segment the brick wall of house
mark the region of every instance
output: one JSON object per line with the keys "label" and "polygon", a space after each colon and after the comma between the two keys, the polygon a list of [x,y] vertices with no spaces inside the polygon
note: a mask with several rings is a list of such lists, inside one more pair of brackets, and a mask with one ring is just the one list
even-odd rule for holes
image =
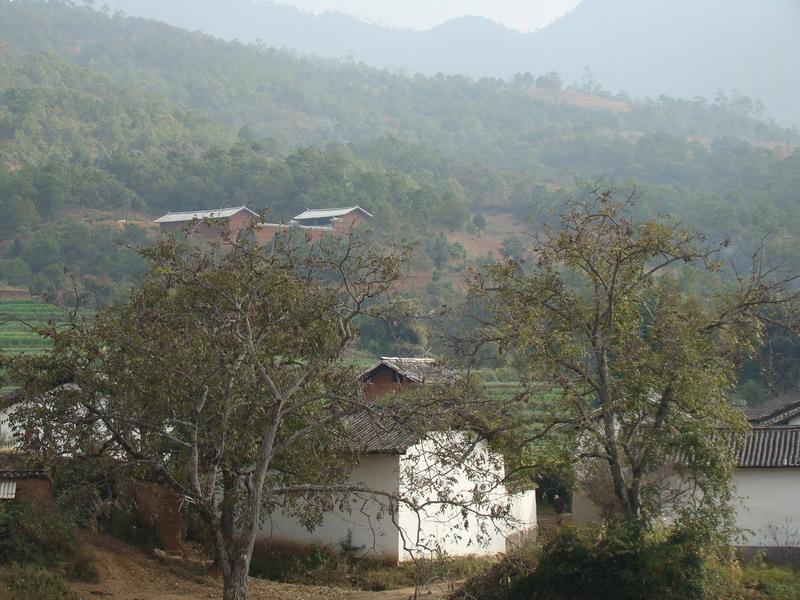
{"label": "brick wall of house", "polygon": [[142,524],[154,532],[161,546],[167,551],[176,552],[181,550],[181,497],[170,489],[164,486],[142,481],[131,482],[130,489],[134,496],[136,505],[137,515]]}
{"label": "brick wall of house", "polygon": [[258,220],[257,217],[245,211],[242,211],[225,220],[217,220],[209,222],[199,220],[190,222],[176,222],[160,223],[160,231],[167,234],[185,231],[188,226],[189,234],[193,236],[199,236],[208,241],[214,241],[219,240],[222,235],[229,233],[232,239],[235,239],[239,232]]}
{"label": "brick wall of house", "polygon": [[16,479],[16,492],[15,499],[28,502],[35,505],[51,502],[53,495],[52,483],[50,479],[39,478],[37,479],[32,478],[28,479]]}
{"label": "brick wall of house", "polygon": [[397,380],[398,374],[390,368],[383,366],[368,377],[365,392],[365,399],[371,401],[381,397],[389,393],[400,391],[410,383]]}
{"label": "brick wall of house", "polygon": [[364,214],[359,211],[355,211],[342,217],[338,220],[333,222],[333,226],[337,231],[345,233],[368,222],[369,220]]}
{"label": "brick wall of house", "polygon": [[314,229],[304,229],[290,225],[268,224],[262,224],[256,231],[256,238],[260,243],[266,244],[272,241],[279,232],[293,231],[297,231],[304,235],[307,240],[312,241],[316,241],[332,231],[330,230],[316,228]]}
{"label": "brick wall of house", "polygon": [[253,215],[248,212],[243,210],[228,219],[228,230],[234,239],[240,231],[247,228],[252,224],[258,221],[258,217]]}

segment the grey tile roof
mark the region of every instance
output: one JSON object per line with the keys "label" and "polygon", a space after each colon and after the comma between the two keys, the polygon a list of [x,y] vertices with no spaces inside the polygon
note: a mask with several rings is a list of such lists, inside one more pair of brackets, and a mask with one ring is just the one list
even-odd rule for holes
{"label": "grey tile roof", "polygon": [[746,412],[748,420],[752,423],[760,425],[776,425],[787,424],[790,419],[800,416],[800,395],[797,391],[777,397],[766,402],[748,408]]}
{"label": "grey tile roof", "polygon": [[0,480],[42,479],[50,479],[50,474],[48,469],[28,469],[6,470],[0,470]]}
{"label": "grey tile roof", "polygon": [[51,476],[49,470],[38,465],[32,465],[28,463],[25,456],[12,452],[6,451],[0,452],[0,480],[39,479],[47,479]]}
{"label": "grey tile roof", "polygon": [[228,218],[244,210],[257,218],[258,214],[245,206],[232,207],[216,209],[178,212],[170,212],[154,221],[156,223],[189,222],[196,220],[211,219],[223,219]]}
{"label": "grey tile roof", "polygon": [[348,214],[355,211],[359,211],[368,217],[372,218],[373,215],[359,206],[355,206],[336,208],[314,209],[307,209],[303,212],[293,218],[293,220],[322,219],[337,218]]}
{"label": "grey tile roof", "polygon": [[391,454],[402,455],[412,446],[419,442],[422,436],[396,418],[376,411],[366,411],[348,419],[346,425],[354,450],[362,454]]}
{"label": "grey tile roof", "polygon": [[800,467],[800,427],[754,427],[746,434],[744,438],[735,448],[735,456],[738,467],[744,468]]}
{"label": "grey tile roof", "polygon": [[385,366],[395,371],[414,383],[424,383],[436,385],[450,384],[460,380],[456,372],[442,366],[436,359],[428,358],[382,357],[380,361],[362,373],[359,378],[366,378],[378,369]]}

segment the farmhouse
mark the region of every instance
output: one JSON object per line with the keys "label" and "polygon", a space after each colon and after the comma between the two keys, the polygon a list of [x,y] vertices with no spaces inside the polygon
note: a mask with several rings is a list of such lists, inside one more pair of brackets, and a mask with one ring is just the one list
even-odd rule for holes
{"label": "farmhouse", "polygon": [[[414,555],[429,555],[434,547],[451,555],[491,555],[505,551],[508,539],[536,528],[536,503],[534,490],[512,495],[503,487],[495,486],[491,500],[498,505],[509,505],[511,519],[501,525],[488,518],[464,513],[460,508],[435,504],[418,512],[403,504],[390,504],[382,494],[351,494],[349,510],[327,512],[320,526],[310,532],[294,519],[282,513],[274,513],[267,518],[259,537],[260,542],[268,544],[316,544],[337,547],[346,539],[351,548],[395,562],[407,560]],[[416,432],[400,426],[392,419],[370,410],[348,421],[348,433],[360,456],[359,463],[350,475],[348,484],[397,496],[419,500],[424,493],[418,484],[420,479],[438,475],[454,479],[451,498],[465,497],[476,487],[498,479],[503,475],[503,458],[493,454],[484,442],[477,442],[472,456],[483,465],[493,465],[485,471],[486,481],[477,472],[436,463],[450,443],[462,442],[465,432]],[[453,381],[455,374],[440,367],[431,359],[386,357],[362,373],[368,401],[401,390],[410,385],[438,385]],[[479,542],[473,535],[483,529],[484,533]]]}
{"label": "farmhouse", "polygon": [[224,236],[234,238],[243,230],[253,226],[256,238],[263,242],[270,242],[278,233],[286,231],[300,231],[313,240],[330,233],[345,233],[371,219],[373,215],[358,206],[338,208],[307,209],[286,223],[261,223],[259,215],[245,206],[181,212],[170,212],[155,220],[163,233],[171,233],[188,230],[190,235],[199,235],[209,241],[215,241]]}
{"label": "farmhouse", "polygon": [[52,497],[52,484],[49,470],[37,465],[31,465],[26,462],[25,457],[10,450],[1,450],[0,455],[0,502],[12,500],[23,501],[40,504],[49,501]]}
{"label": "farmhouse", "polygon": [[373,400],[388,393],[400,391],[410,385],[426,384],[431,385],[447,385],[456,381],[458,377],[456,373],[442,367],[433,359],[425,358],[382,357],[379,361],[361,374],[359,379],[366,384],[365,394],[366,400]]}
{"label": "farmhouse", "polygon": [[748,410],[748,418],[751,428],[743,442],[736,448],[736,457],[738,466],[733,475],[733,483],[737,500],[735,504],[737,526],[744,531],[743,546],[771,550],[793,548],[800,552],[800,512],[797,507],[800,496],[800,398],[797,394],[780,397]]}
{"label": "farmhouse", "polygon": [[307,209],[295,217],[291,220],[292,223],[303,226],[330,227],[339,231],[345,231],[352,227],[366,222],[374,216],[359,206],[351,206],[342,208]]}
{"label": "farmhouse", "polygon": [[346,233],[353,228],[360,226],[372,219],[373,215],[358,206],[335,208],[307,209],[293,218],[287,223],[280,224],[272,223],[264,223],[259,226],[256,234],[259,240],[266,242],[270,241],[277,234],[282,231],[291,230],[301,231],[311,239],[317,239],[324,235],[334,233]]}
{"label": "farmhouse", "polygon": [[259,221],[259,215],[245,206],[181,212],[169,212],[153,222],[158,223],[162,232],[169,233],[188,230],[190,234],[197,234],[210,241],[219,239],[223,234],[230,235],[233,239],[242,230],[247,228]]}
{"label": "farmhouse", "polygon": [[[800,512],[797,507],[800,496],[800,395],[782,396],[746,411],[750,428],[743,438],[737,441],[733,449],[736,463],[732,481],[736,525],[742,532],[742,538],[736,544],[747,549],[761,549],[775,554],[793,550],[800,553]],[[572,519],[578,525],[603,519],[602,509],[590,499],[584,490],[578,489],[573,496]]]}

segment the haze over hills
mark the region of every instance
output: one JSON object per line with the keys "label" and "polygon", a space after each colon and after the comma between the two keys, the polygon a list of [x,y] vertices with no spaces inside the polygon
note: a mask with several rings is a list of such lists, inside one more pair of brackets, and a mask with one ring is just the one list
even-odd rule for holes
{"label": "haze over hills", "polygon": [[[800,185],[800,133],[763,120],[748,102],[722,98],[633,100],[601,94],[595,89],[563,90],[549,78],[526,74],[506,80],[457,76],[409,76],[346,61],[305,57],[261,45],[233,42],[148,19],[130,17],[64,0],[0,0],[0,275],[0,282],[54,296],[70,288],[64,266],[102,303],[121,297],[142,268],[126,248],[147,241],[152,219],[167,211],[246,205],[280,222],[309,207],[360,205],[376,216],[373,225],[381,240],[417,242],[413,304],[421,315],[458,299],[465,264],[478,266],[500,254],[526,261],[523,231],[546,222],[599,179],[623,190],[638,189],[637,216],[672,215],[718,240],[727,239],[732,259],[742,263],[767,232],[775,235],[774,258],[800,270]],[[481,19],[463,19],[443,25],[440,30],[485,27]],[[403,352],[404,346],[373,348],[384,355]],[[412,351],[426,347],[421,337]]]}
{"label": "haze over hills", "polygon": [[224,38],[288,48],[303,53],[337,58],[348,57],[375,67],[399,68],[427,74],[444,73],[508,78],[516,73],[559,71],[567,82],[579,81],[589,65],[600,84],[612,91],[624,90],[636,97],[657,97],[662,94],[692,99],[696,96],[713,98],[719,90],[734,91],[763,100],[767,115],[785,124],[800,124],[800,78],[795,77],[800,53],[800,4],[794,0],[765,0],[761,2],[731,2],[727,0],[584,0],[576,9],[543,30],[531,33],[519,33],[480,17],[457,18],[425,32],[389,28],[368,23],[341,13],[327,13],[317,16],[276,2],[245,0],[116,0],[111,5],[132,15],[145,16]]}

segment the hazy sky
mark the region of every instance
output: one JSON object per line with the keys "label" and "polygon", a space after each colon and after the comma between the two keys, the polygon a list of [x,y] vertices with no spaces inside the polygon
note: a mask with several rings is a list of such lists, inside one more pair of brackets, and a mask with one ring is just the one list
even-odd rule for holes
{"label": "hazy sky", "polygon": [[576,6],[581,0],[277,0],[278,2],[297,6],[316,13],[332,10],[336,10],[357,16],[364,20],[371,21],[390,26],[418,29],[428,29],[452,18],[467,15],[483,16],[501,23],[510,28],[525,31],[529,31],[545,26]]}

